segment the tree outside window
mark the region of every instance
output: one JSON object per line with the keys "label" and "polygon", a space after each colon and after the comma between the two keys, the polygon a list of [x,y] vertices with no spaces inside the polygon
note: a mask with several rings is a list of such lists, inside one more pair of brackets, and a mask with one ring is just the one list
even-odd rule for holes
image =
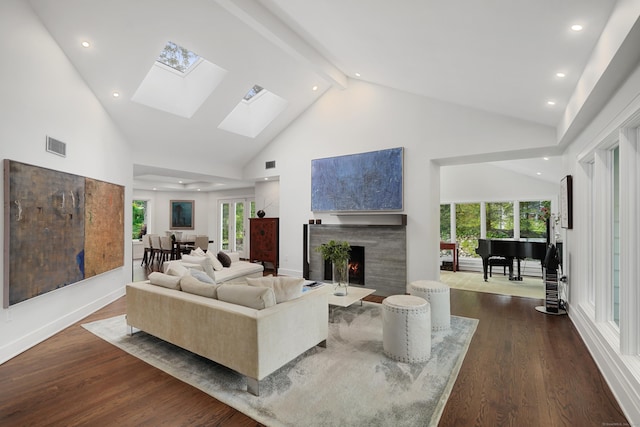
{"label": "tree outside window", "polygon": [[486,235],[488,239],[513,238],[514,234],[513,202],[495,202],[493,203],[486,203]]}
{"label": "tree outside window", "polygon": [[456,240],[458,243],[460,257],[478,257],[475,251],[478,245],[478,240],[480,236],[480,203],[462,203],[456,205]]}
{"label": "tree outside window", "polygon": [[545,201],[523,201],[519,202],[520,208],[520,238],[535,238],[546,239],[546,221],[543,214],[543,207],[548,212],[550,212],[551,206],[551,202],[547,200]]}
{"label": "tree outside window", "polygon": [[444,242],[450,242],[451,238],[451,219],[450,221],[451,216],[450,214],[451,210],[449,204],[440,204],[440,240]]}
{"label": "tree outside window", "polygon": [[132,206],[133,210],[132,219],[133,217],[132,236],[133,239],[141,239],[141,231],[146,223],[146,212],[147,202],[143,200],[133,200]]}
{"label": "tree outside window", "polygon": [[224,203],[220,206],[222,211],[221,214],[222,223],[221,232],[221,250],[228,250],[229,248],[229,203]]}

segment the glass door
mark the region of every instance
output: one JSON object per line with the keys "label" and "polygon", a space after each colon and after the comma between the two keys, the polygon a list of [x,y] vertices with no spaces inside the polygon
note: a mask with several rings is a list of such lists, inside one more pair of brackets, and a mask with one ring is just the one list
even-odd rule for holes
{"label": "glass door", "polygon": [[252,199],[234,199],[230,200],[222,200],[219,202],[220,224],[220,244],[222,250],[238,252],[241,258],[248,258],[249,254],[248,242],[246,238],[248,234],[249,224],[249,218],[255,217],[255,201]]}

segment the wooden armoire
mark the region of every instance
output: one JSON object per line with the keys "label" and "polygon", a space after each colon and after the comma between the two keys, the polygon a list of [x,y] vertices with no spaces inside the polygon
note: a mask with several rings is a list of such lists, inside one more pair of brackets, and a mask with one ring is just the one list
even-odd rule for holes
{"label": "wooden armoire", "polygon": [[250,262],[268,262],[272,264],[275,272],[277,273],[279,261],[279,218],[250,218]]}

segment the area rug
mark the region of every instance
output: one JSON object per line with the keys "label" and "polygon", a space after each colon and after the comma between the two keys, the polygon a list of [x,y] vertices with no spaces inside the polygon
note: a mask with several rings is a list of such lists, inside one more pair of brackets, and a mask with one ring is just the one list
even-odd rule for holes
{"label": "area rug", "polygon": [[464,290],[522,297],[538,299],[544,299],[545,292],[542,278],[538,277],[529,277],[523,276],[523,281],[510,281],[507,276],[502,275],[502,269],[499,274],[494,273],[492,277],[488,278],[487,282],[484,281],[482,273],[460,271],[456,272],[444,271],[440,272],[440,281],[448,285],[452,288]]}
{"label": "area rug", "polygon": [[89,331],[144,361],[197,388],[268,426],[436,426],[439,420],[479,320],[452,316],[450,331],[432,332],[432,354],[429,362],[412,364],[396,362],[384,356],[382,340],[382,305],[366,302],[362,305],[336,309],[333,322],[329,326],[327,348],[314,347],[260,382],[260,397],[246,392],[246,380],[234,371],[142,332],[128,336],[124,315],[82,325]]}

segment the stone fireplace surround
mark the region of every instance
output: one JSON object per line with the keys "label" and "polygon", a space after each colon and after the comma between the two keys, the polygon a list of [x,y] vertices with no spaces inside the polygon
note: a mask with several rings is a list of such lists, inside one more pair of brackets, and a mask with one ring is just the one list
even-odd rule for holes
{"label": "stone fireplace surround", "polygon": [[319,253],[314,249],[318,246],[331,240],[343,240],[354,246],[363,246],[365,250],[366,270],[364,287],[376,290],[375,295],[386,296],[406,293],[406,225],[325,224],[318,225],[308,225],[308,244],[309,280],[324,281],[324,261]]}

